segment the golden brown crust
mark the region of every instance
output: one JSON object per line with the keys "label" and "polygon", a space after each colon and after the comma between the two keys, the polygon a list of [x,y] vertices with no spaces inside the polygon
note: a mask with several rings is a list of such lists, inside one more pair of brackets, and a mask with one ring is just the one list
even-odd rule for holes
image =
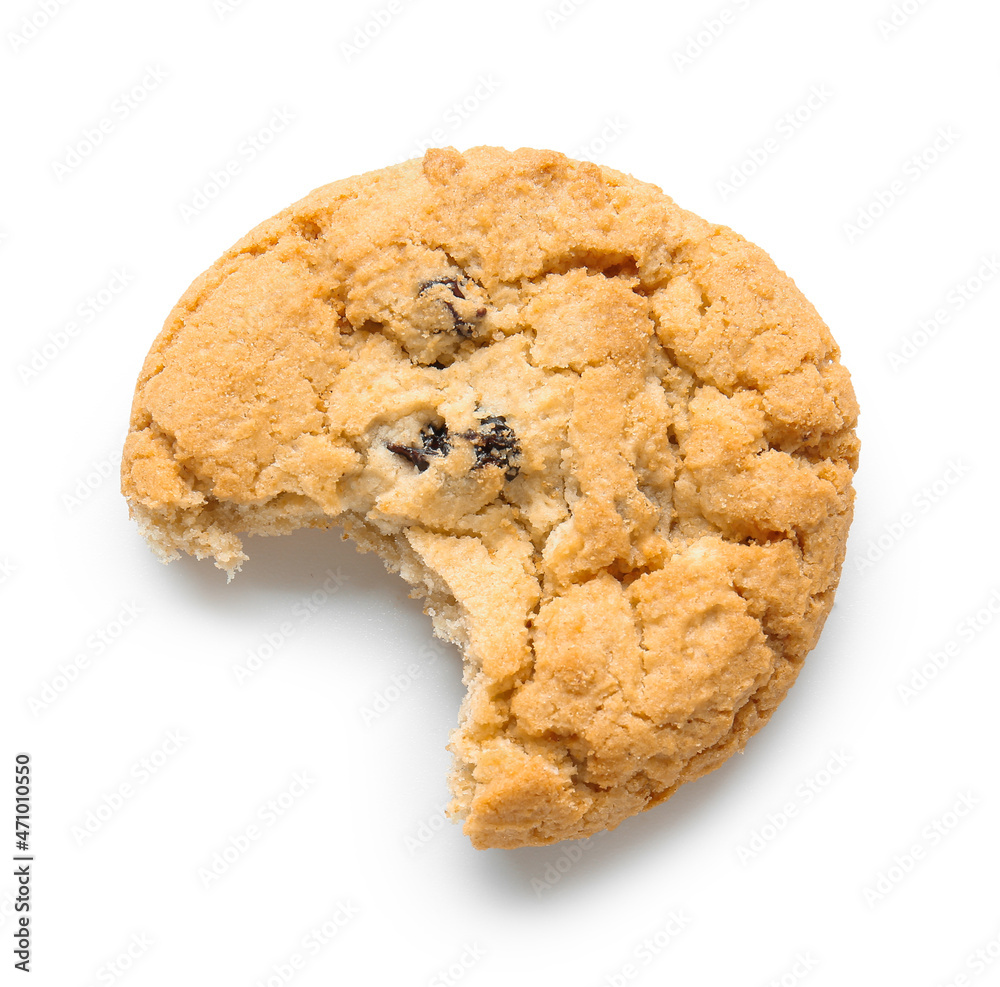
{"label": "golden brown crust", "polygon": [[832,604],[851,516],[857,406],[835,342],[815,311],[763,250],[681,209],[651,184],[549,151],[448,148],[415,161],[320,188],[251,232],[190,286],[153,344],[137,385],[121,477],[132,510],[160,557],[210,556],[231,573],[245,560],[240,536],[337,523],[425,594],[438,634],[464,647],[469,690],[451,746],[456,758],[452,809],[477,847],[511,847],[587,836],[667,798],[681,784],[719,765],[765,722],[792,683]]}

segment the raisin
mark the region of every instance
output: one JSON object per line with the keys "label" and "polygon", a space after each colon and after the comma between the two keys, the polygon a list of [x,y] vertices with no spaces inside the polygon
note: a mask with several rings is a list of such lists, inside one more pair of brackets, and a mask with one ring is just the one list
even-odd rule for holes
{"label": "raisin", "polygon": [[421,447],[411,447],[393,443],[386,445],[389,451],[406,459],[417,467],[419,472],[424,472],[429,466],[429,456],[446,456],[450,451],[451,447],[448,437],[447,425],[443,423],[439,424],[429,423],[420,430]]}
{"label": "raisin", "polygon": [[428,460],[421,450],[394,443],[389,443],[386,448],[391,452],[401,457],[406,459],[418,467],[418,472],[423,472],[428,468],[429,464]]}
{"label": "raisin", "polygon": [[463,338],[467,338],[471,336],[473,327],[472,323],[467,322],[460,317],[451,303],[445,303],[445,306],[453,318],[454,328],[457,333]]}
{"label": "raisin", "polygon": [[491,465],[495,465],[504,468],[504,476],[508,481],[512,480],[518,475],[520,467],[511,461],[520,455],[520,448],[515,432],[508,424],[504,416],[489,416],[480,420],[481,428],[477,431],[464,433],[464,437],[473,443],[476,457],[474,469],[479,469]]}
{"label": "raisin", "polygon": [[459,279],[454,277],[443,277],[424,282],[418,291],[418,296],[422,295],[435,285],[443,285],[449,287],[453,295],[458,298],[464,300],[466,297],[459,286]]}
{"label": "raisin", "polygon": [[424,451],[428,454],[446,456],[450,451],[449,432],[446,423],[439,424],[429,423],[422,428],[421,437],[423,441]]}
{"label": "raisin", "polygon": [[[451,276],[444,276],[423,282],[418,289],[417,296],[421,297],[437,285],[447,288],[455,299],[465,302],[469,300],[462,287],[468,284],[468,279]],[[475,322],[471,321],[469,317],[461,314],[456,307],[455,303],[445,297],[436,299],[447,309],[451,317],[454,331],[464,338],[470,337],[476,327]],[[473,313],[469,313],[473,319],[482,319],[487,313],[486,307],[478,306]]]}
{"label": "raisin", "polygon": [[[460,433],[459,437],[471,442],[475,455],[474,471],[491,465],[503,468],[506,481],[513,480],[519,473],[520,467],[513,462],[520,454],[520,447],[516,435],[503,416],[488,416],[480,420],[480,428]],[[452,447],[451,437],[446,424],[428,423],[420,431],[421,446],[417,447],[392,443],[387,445],[389,451],[407,460],[417,467],[419,472],[424,472],[430,465],[430,456],[447,456]]]}

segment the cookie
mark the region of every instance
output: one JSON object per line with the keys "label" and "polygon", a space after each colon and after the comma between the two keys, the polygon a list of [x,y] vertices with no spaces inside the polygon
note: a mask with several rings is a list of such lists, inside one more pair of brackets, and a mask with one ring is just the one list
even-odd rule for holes
{"label": "cookie", "polygon": [[681,785],[717,767],[763,725],[791,686],[833,603],[852,512],[857,404],[835,342],[812,306],[763,251],[731,231],[684,211],[652,184],[548,150],[431,149],[424,158],[322,187],[249,233],[187,289],[152,346],[138,381],[122,466],[123,492],[142,531],[161,558],[210,557],[231,575],[246,559],[241,536],[335,525],[405,578],[425,601],[437,634],[463,649],[467,691],[452,738],[451,812],[478,848],[536,845],[589,836],[665,800]]}

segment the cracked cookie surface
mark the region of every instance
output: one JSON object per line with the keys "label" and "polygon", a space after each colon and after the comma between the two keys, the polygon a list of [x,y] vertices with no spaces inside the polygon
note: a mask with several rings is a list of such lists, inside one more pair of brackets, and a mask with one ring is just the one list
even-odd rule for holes
{"label": "cracked cookie surface", "polygon": [[787,692],[832,606],[852,511],[857,405],[836,344],[814,309],[764,252],[729,230],[682,211],[654,185],[546,150],[430,150],[424,158],[322,187],[249,233],[187,290],[154,343],[138,380],[123,461],[123,491],[144,534],[164,561],[184,551],[234,572],[245,558],[241,536],[339,524],[364,550],[375,550],[424,597],[438,634],[463,648],[468,691],[453,738],[452,811],[476,847],[515,847],[589,836],[663,800],[743,747]]}

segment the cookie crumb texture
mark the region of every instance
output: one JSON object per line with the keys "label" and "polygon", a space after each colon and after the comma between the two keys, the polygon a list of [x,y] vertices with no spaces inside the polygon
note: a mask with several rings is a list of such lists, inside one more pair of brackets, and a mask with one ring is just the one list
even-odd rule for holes
{"label": "cookie crumb texture", "polygon": [[829,330],[787,276],[756,246],[677,207],[662,191],[618,172],[548,151],[432,150],[420,159],[320,188],[250,233],[189,287],[151,349],[138,382],[123,463],[123,489],[135,518],[160,558],[210,557],[231,574],[246,559],[240,536],[339,525],[365,550],[374,550],[424,598],[438,634],[463,649],[468,690],[453,737],[452,811],[476,847],[515,847],[589,836],[659,802],[740,750],[787,692],[831,608],[852,511],[857,403]]}

